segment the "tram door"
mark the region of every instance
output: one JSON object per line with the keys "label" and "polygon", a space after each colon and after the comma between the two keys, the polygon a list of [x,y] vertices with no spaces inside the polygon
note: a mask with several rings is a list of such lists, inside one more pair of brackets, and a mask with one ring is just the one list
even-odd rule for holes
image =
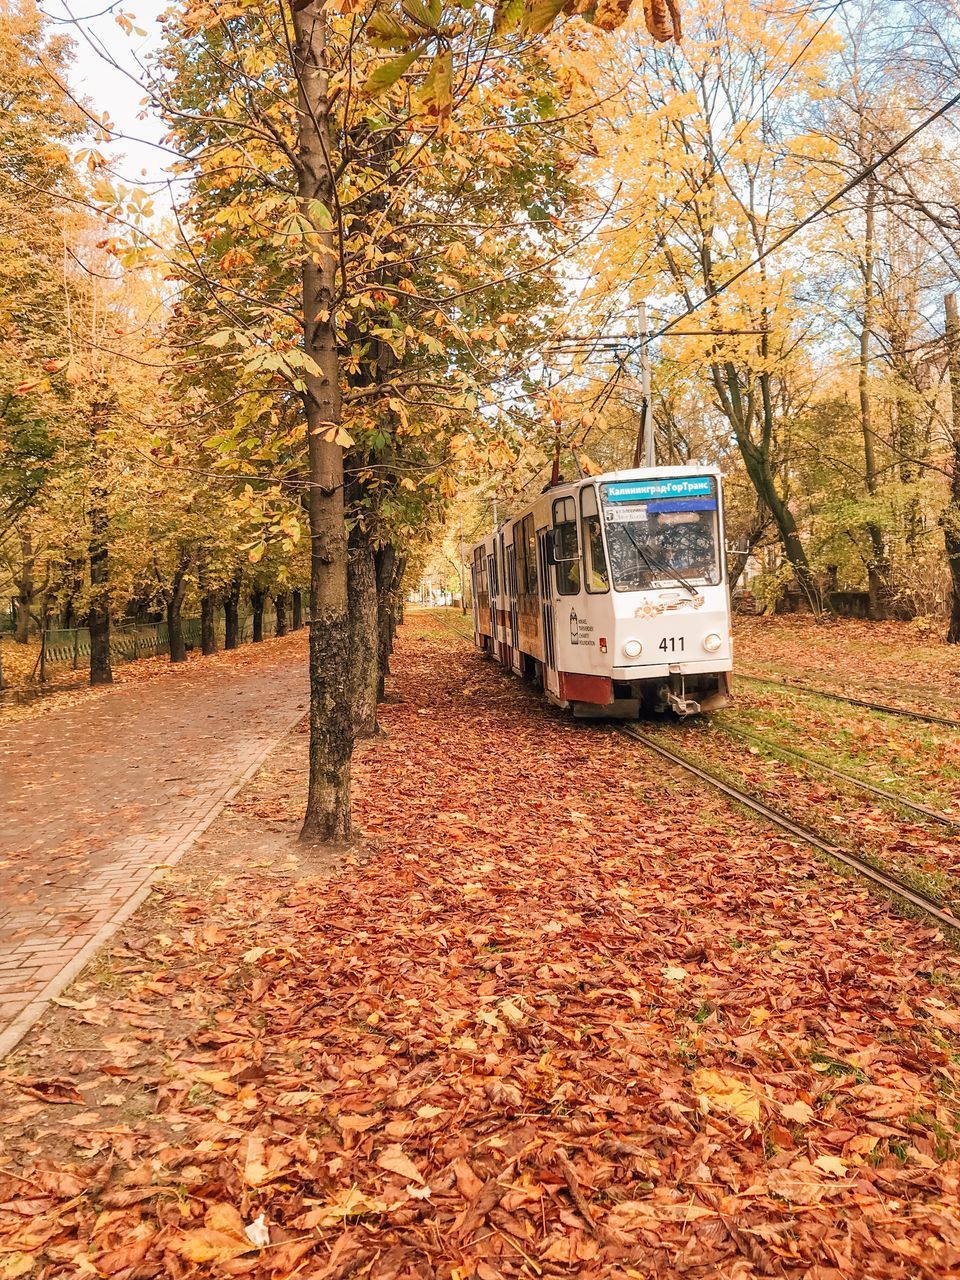
{"label": "tram door", "polygon": [[511,541],[506,550],[506,565],[507,581],[506,588],[509,604],[510,630],[510,641],[514,656],[519,648],[519,633],[517,599],[517,582],[516,551],[515,544]]}
{"label": "tram door", "polygon": [[555,619],[547,544],[550,533],[547,529],[538,533],[538,562],[543,640],[544,666],[543,674],[545,691],[559,696],[559,682],[556,661]]}

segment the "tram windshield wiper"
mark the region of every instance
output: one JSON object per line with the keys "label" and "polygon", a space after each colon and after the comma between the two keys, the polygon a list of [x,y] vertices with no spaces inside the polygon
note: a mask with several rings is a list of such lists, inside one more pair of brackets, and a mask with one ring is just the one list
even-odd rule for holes
{"label": "tram windshield wiper", "polygon": [[657,573],[674,581],[688,591],[692,597],[697,598],[701,594],[696,587],[676,571],[649,554],[638,542],[630,529],[628,524],[624,522],[620,526],[633,546],[637,553],[652,573]]}

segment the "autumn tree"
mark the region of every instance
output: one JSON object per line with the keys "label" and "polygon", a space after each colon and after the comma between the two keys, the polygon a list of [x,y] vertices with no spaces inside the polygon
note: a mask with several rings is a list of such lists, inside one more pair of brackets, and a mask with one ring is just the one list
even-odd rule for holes
{"label": "autumn tree", "polygon": [[[162,75],[152,87],[186,155],[193,186],[186,222],[200,230],[181,259],[183,279],[208,305],[217,346],[234,357],[252,405],[258,405],[253,387],[299,398],[305,427],[305,494],[311,545],[311,753],[306,836],[337,839],[349,834],[349,762],[358,714],[358,651],[370,652],[372,608],[350,612],[349,573],[355,571],[354,601],[371,601],[373,588],[395,582],[398,556],[383,502],[389,491],[436,482],[445,452],[468,422],[470,434],[491,434],[497,419],[478,415],[478,388],[516,372],[517,349],[536,340],[538,325],[509,304],[549,271],[571,238],[564,220],[569,163],[557,78],[531,51],[560,9],[513,7],[481,16],[437,4],[375,4],[343,14],[309,2],[285,14],[252,9],[218,13],[198,4],[171,18]],[[675,36],[675,21],[666,7],[658,15],[661,36]],[[619,8],[602,19],[611,27],[623,19]]]}
{"label": "autumn tree", "polygon": [[66,201],[78,188],[70,150],[82,133],[85,121],[63,87],[70,43],[63,37],[50,38],[37,7],[27,0],[0,13],[0,355],[0,540],[8,550],[18,598],[16,639],[26,641],[41,568],[42,552],[35,526],[35,510],[62,457],[63,404],[48,380],[49,365],[64,356],[70,317],[70,287],[64,276],[71,219]]}

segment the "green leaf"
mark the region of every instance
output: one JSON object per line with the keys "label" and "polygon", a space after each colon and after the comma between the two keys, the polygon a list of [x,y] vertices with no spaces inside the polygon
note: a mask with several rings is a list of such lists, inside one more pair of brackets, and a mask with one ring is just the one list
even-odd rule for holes
{"label": "green leaf", "polygon": [[372,72],[365,83],[363,91],[368,95],[375,96],[385,91],[397,83],[418,58],[420,50],[418,46],[398,58],[382,64]]}
{"label": "green leaf", "polygon": [[494,22],[495,33],[499,34],[513,30],[518,26],[523,16],[525,8],[525,0],[500,0],[495,11]]}
{"label": "green leaf", "polygon": [[313,199],[308,203],[308,213],[314,228],[319,228],[323,230],[330,230],[333,226],[333,218],[331,212],[323,202]]}
{"label": "green leaf", "polygon": [[419,38],[417,32],[404,24],[390,11],[377,10],[366,23],[365,31],[374,47],[383,48],[407,48]]}
{"label": "green leaf", "polygon": [[449,115],[452,104],[452,90],[453,56],[449,49],[437,54],[432,61],[429,71],[417,96],[421,108],[439,118],[444,118]]}
{"label": "green leaf", "polygon": [[524,27],[527,32],[535,34],[543,34],[549,30],[564,7],[567,0],[528,0],[524,16]]}
{"label": "green leaf", "polygon": [[402,0],[402,7],[407,16],[420,25],[432,31],[438,29],[442,16],[442,0],[430,0],[426,3],[422,0]]}

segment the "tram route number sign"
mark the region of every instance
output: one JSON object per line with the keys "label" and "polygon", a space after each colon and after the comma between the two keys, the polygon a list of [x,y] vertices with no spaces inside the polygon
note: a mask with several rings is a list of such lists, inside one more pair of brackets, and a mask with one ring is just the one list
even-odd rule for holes
{"label": "tram route number sign", "polygon": [[613,483],[603,485],[603,496],[607,503],[635,503],[667,498],[713,497],[713,478],[708,476],[702,477],[682,477]]}

